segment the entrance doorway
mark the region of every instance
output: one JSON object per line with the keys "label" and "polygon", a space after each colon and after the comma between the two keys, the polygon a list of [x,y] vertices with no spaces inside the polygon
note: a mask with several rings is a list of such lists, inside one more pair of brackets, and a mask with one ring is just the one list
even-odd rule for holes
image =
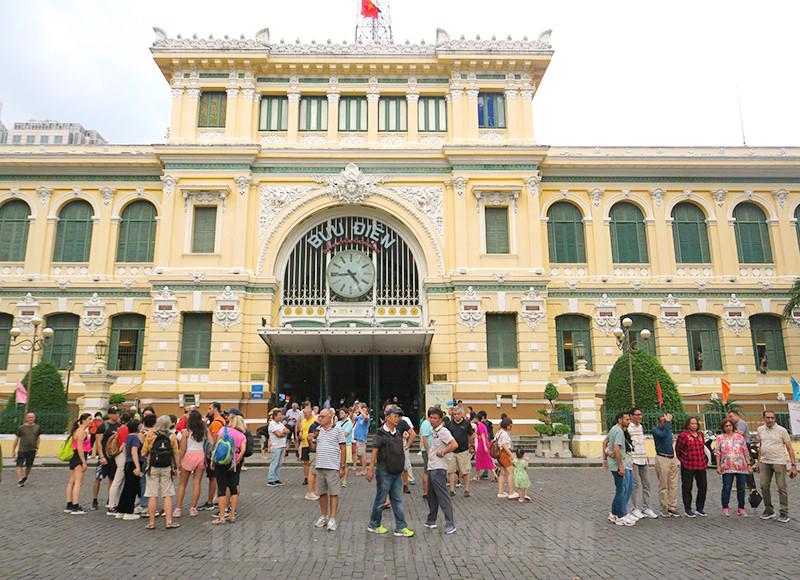
{"label": "entrance doorway", "polygon": [[310,401],[321,406],[329,395],[333,405],[338,408],[342,399],[348,407],[355,400],[368,403],[373,420],[381,415],[383,403],[397,396],[398,403],[416,426],[419,422],[423,392],[423,355],[370,355],[352,356],[330,355],[277,355],[276,383],[280,405],[287,397],[293,402]]}

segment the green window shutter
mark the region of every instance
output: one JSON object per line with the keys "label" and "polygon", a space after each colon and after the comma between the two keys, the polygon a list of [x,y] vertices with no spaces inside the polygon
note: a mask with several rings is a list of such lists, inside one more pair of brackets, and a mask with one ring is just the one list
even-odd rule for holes
{"label": "green window shutter", "polygon": [[733,215],[735,219],[734,226],[737,244],[739,263],[772,263],[772,258],[770,238],[766,217],[761,208],[751,203],[745,202],[739,204],[734,210]]}
{"label": "green window shutter", "polygon": [[259,131],[286,131],[288,127],[288,97],[269,96],[261,99],[259,123]]}
{"label": "green window shutter", "polygon": [[365,97],[341,97],[339,101],[339,114],[338,125],[339,131],[344,131],[353,132],[357,131],[362,132],[367,130],[367,101]]}
{"label": "green window shutter", "polygon": [[552,205],[548,211],[548,242],[550,262],[555,263],[582,263],[586,262],[585,253],[585,244],[582,214],[574,205],[566,202],[559,202]]}
{"label": "green window shutter", "polygon": [[111,327],[111,341],[109,349],[109,355],[108,366],[109,370],[121,370],[126,371],[142,369],[142,358],[145,324],[145,317],[137,314],[125,314],[113,317]]}
{"label": "green window shutter", "polygon": [[60,211],[56,231],[56,235],[53,262],[89,262],[93,223],[92,218],[93,210],[91,205],[83,201],[74,201],[64,206]]}
{"label": "green window shutter", "polygon": [[676,259],[677,263],[711,263],[710,253],[705,215],[698,207],[690,203],[680,203],[672,210],[672,217],[673,239]]}
{"label": "green window shutter", "polygon": [[25,260],[29,227],[29,219],[30,209],[24,201],[18,200],[11,200],[0,207],[0,262],[20,262]]}
{"label": "green window shutter", "polygon": [[0,370],[5,370],[7,369],[11,338],[10,335],[10,331],[13,326],[13,316],[8,314],[0,313]]}
{"label": "green window shutter", "polygon": [[577,357],[575,355],[575,345],[581,344],[584,348],[584,357],[587,362],[587,368],[592,369],[592,352],[590,326],[589,319],[576,315],[564,315],[556,318],[556,329],[558,364],[559,371],[572,371],[576,370]]}
{"label": "green window shutter", "polygon": [[690,368],[694,371],[700,370],[707,371],[723,371],[717,320],[711,316],[703,315],[692,315],[685,318],[689,348]]}
{"label": "green window shutter", "polygon": [[225,92],[206,92],[201,94],[198,109],[198,127],[207,128],[221,128],[225,127],[226,119],[226,98],[227,96]]}
{"label": "green window shutter", "polygon": [[444,98],[440,97],[420,97],[418,103],[418,130],[421,132],[441,132],[447,130],[447,117],[446,102]]}
{"label": "green window shutter", "polygon": [[79,318],[76,314],[54,314],[46,318],[46,326],[52,328],[54,332],[52,339],[47,342],[44,349],[44,359],[50,362],[59,369],[64,369],[69,368],[71,360],[74,366],[76,353]]}
{"label": "green window shutter", "polygon": [[199,206],[194,208],[194,218],[192,242],[192,253],[211,253],[215,252],[217,207],[205,207]]}
{"label": "green window shutter", "polygon": [[508,207],[485,207],[485,228],[486,254],[508,254],[510,250],[508,212]]}
{"label": "green window shutter", "polygon": [[181,341],[181,351],[180,368],[209,368],[212,326],[212,315],[208,313],[184,313]]}
{"label": "green window shutter", "polygon": [[768,315],[756,315],[750,318],[751,333],[756,369],[760,369],[762,357],[766,355],[767,370],[788,370],[782,333],[781,319],[777,317]]}
{"label": "green window shutter", "polygon": [[492,369],[503,368],[518,368],[518,360],[517,327],[516,314],[487,314],[486,319],[487,347],[487,356],[488,368]]}
{"label": "green window shutter", "polygon": [[327,114],[328,110],[328,103],[326,97],[301,97],[299,111],[299,131],[327,131],[327,126],[328,118]]}
{"label": "green window shutter", "polygon": [[403,132],[407,131],[407,101],[405,97],[381,97],[379,101],[379,132]]}
{"label": "green window shutter", "polygon": [[[635,348],[646,351],[656,357],[656,339],[654,319],[648,316],[636,314],[628,314],[620,318],[620,327],[622,327],[621,321],[625,318],[630,318],[633,323],[630,329],[630,334],[631,340]],[[645,341],[641,338],[640,334],[643,329],[649,330],[651,334],[649,341]]]}
{"label": "green window shutter", "polygon": [[610,229],[612,248],[613,263],[645,263],[649,262],[644,220],[642,213],[637,206],[627,202],[619,202],[610,211]]}
{"label": "green window shutter", "polygon": [[116,262],[136,262],[149,263],[153,261],[156,227],[156,208],[148,201],[136,201],[126,207],[121,214]]}

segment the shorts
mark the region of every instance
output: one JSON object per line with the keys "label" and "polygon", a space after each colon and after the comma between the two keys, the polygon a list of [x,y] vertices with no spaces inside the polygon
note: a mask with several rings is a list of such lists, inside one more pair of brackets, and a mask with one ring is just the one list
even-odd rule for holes
{"label": "shorts", "polygon": [[410,450],[406,449],[404,452],[404,471],[406,471],[410,470],[412,466],[411,461],[411,455]]}
{"label": "shorts", "polygon": [[205,455],[203,451],[190,451],[185,454],[181,462],[181,468],[186,471],[193,472],[205,466]]}
{"label": "shorts", "polygon": [[172,477],[172,467],[151,467],[146,476],[146,481],[145,498],[174,496],[175,492]]}
{"label": "shorts", "polygon": [[423,466],[423,470],[426,474],[427,471],[428,463],[428,455],[423,449],[422,454]]}
{"label": "shorts", "polygon": [[346,445],[346,464],[350,464],[352,461],[352,445]]}
{"label": "shorts", "polygon": [[337,496],[340,494],[341,487],[340,483],[339,470],[335,469],[317,469],[316,494],[320,496],[324,495]]}
{"label": "shorts", "polygon": [[366,441],[356,441],[356,456],[358,457],[362,457],[366,456]]}
{"label": "shorts", "polygon": [[26,467],[33,467],[34,461],[36,454],[36,450],[31,451],[24,451],[26,452],[19,451],[16,458],[16,466],[19,467],[25,466]]}
{"label": "shorts", "polygon": [[469,450],[466,451],[447,454],[448,475],[458,473],[462,476],[469,475],[471,467],[470,454]]}
{"label": "shorts", "polygon": [[309,472],[312,476],[317,474],[316,461],[316,453],[314,452],[310,452],[309,455]]}
{"label": "shorts", "polygon": [[115,457],[110,457],[112,458],[107,458],[107,463],[104,465],[98,462],[95,474],[95,479],[99,481],[106,478],[113,480],[116,473],[116,464]]}
{"label": "shorts", "polygon": [[309,459],[311,452],[309,447],[301,447],[301,454],[300,459],[303,461],[309,461]]}
{"label": "shorts", "polygon": [[73,451],[73,456],[71,460],[69,462],[69,469],[72,470],[81,465],[81,460],[79,455],[77,451]]}

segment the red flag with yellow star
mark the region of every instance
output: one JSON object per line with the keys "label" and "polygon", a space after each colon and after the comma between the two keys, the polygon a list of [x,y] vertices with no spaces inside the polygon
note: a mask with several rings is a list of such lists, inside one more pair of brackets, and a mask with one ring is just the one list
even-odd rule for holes
{"label": "red flag with yellow star", "polygon": [[362,0],[361,16],[368,17],[375,19],[379,18],[380,9],[370,0]]}

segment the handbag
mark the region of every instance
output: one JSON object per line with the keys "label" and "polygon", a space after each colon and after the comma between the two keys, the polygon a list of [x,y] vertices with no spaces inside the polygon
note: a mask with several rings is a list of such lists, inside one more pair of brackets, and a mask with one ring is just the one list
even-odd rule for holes
{"label": "handbag", "polygon": [[498,460],[499,464],[504,468],[509,468],[512,464],[512,457],[511,452],[503,448],[500,453]]}
{"label": "handbag", "polygon": [[754,488],[749,495],[749,502],[752,508],[757,508],[761,503],[763,499],[760,493]]}

